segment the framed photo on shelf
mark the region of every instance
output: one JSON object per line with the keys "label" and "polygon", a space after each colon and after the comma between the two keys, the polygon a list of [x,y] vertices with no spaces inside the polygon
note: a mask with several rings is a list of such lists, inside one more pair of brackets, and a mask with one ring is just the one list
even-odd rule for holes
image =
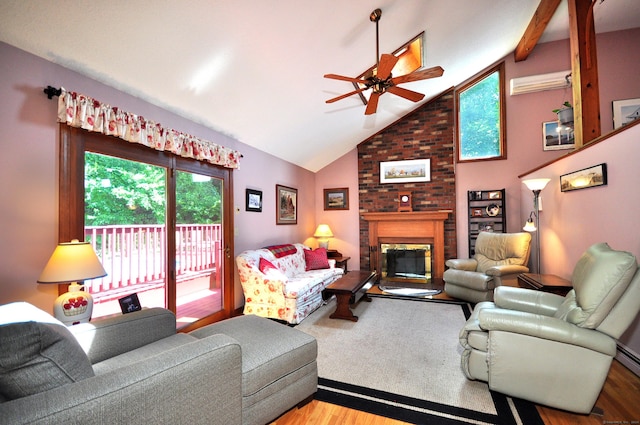
{"label": "framed photo on shelf", "polygon": [[575,137],[574,130],[570,127],[564,126],[558,121],[551,121],[547,122],[543,122],[542,126],[543,134],[543,151],[556,150],[571,149],[575,148]]}
{"label": "framed photo on shelf", "polygon": [[250,189],[246,189],[246,211],[262,212],[262,191]]}
{"label": "framed photo on shelf", "polygon": [[324,189],[324,210],[349,210],[349,188],[336,188],[334,189]]}
{"label": "framed photo on shelf", "polygon": [[121,309],[122,313],[125,314],[141,310],[142,308],[138,298],[137,293],[133,293],[133,294],[126,296],[122,298],[118,299]]}
{"label": "framed photo on shelf", "polygon": [[473,208],[471,211],[471,217],[483,217],[483,209],[481,208]]}
{"label": "framed photo on shelf", "polygon": [[297,189],[280,185],[276,185],[276,224],[280,225],[297,224],[297,196],[298,192]]}
{"label": "framed photo on shelf", "polygon": [[380,183],[397,183],[420,182],[426,182],[430,181],[430,159],[419,159],[415,160],[406,160],[396,161],[380,162]]}
{"label": "framed photo on shelf", "polygon": [[640,118],[640,97],[635,99],[619,100],[612,102],[613,112],[614,129],[624,126]]}
{"label": "framed photo on shelf", "polygon": [[488,197],[490,199],[501,199],[502,195],[503,194],[499,191],[491,191],[493,192],[489,192]]}

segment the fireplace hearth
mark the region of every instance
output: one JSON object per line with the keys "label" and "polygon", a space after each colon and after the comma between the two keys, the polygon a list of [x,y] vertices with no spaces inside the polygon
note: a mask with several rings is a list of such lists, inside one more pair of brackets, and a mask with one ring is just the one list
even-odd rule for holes
{"label": "fireplace hearth", "polygon": [[[389,274],[388,258],[383,256],[389,249],[398,250],[422,251],[422,255],[416,252],[402,254],[400,266],[404,267],[411,264],[422,271],[414,260],[421,255],[425,278],[417,279],[426,279],[441,280],[444,272],[444,222],[449,216],[452,210],[436,210],[438,211],[362,213],[362,217],[368,222],[369,229],[369,259],[370,269],[383,273]],[[397,264],[391,272],[398,275]],[[405,275],[413,272],[401,271]],[[400,253],[391,253],[397,257]],[[388,276],[394,278],[399,276]]]}

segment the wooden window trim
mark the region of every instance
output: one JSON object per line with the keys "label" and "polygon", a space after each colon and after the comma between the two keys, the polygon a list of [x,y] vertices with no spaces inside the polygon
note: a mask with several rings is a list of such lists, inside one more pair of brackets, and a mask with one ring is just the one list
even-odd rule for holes
{"label": "wooden window trim", "polygon": [[[501,62],[477,75],[470,80],[459,87],[455,91],[455,102],[456,106],[455,110],[456,142],[456,159],[458,163],[464,163],[486,161],[502,160],[507,159],[506,122],[506,101],[505,78],[505,63]],[[477,83],[495,72],[498,72],[499,78],[499,107],[500,125],[499,134],[500,140],[499,144],[500,148],[500,155],[495,157],[471,159],[461,159],[460,138],[460,124],[459,120],[460,94]]]}

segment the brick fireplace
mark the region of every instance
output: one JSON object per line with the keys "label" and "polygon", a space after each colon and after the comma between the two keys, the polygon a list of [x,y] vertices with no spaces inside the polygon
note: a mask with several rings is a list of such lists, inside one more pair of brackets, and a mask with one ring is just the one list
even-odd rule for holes
{"label": "brick fireplace", "polygon": [[[433,277],[443,271],[445,259],[457,257],[455,196],[454,141],[454,107],[453,88],[417,109],[358,145],[359,212],[361,216],[360,225],[360,259],[361,269],[366,270],[379,265],[377,256],[372,257],[376,264],[370,264],[370,246],[379,246],[377,241],[372,245],[370,238],[370,222],[365,219],[366,215],[375,213],[396,214],[406,217],[420,213],[446,212],[446,218],[436,220],[443,229],[443,233],[438,230],[438,237],[442,242],[442,246],[433,248]],[[379,162],[430,158],[431,178],[429,182],[409,183],[380,183]],[[412,192],[412,212],[398,212],[398,192]],[[429,243],[436,236],[425,236],[421,238]],[[406,228],[407,222],[400,221],[395,225]],[[402,236],[412,237],[411,233]]]}

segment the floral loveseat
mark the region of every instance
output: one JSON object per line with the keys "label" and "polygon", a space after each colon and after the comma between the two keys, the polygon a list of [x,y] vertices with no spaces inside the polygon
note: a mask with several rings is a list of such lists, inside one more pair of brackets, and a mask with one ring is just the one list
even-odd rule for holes
{"label": "floral loveseat", "polygon": [[313,250],[302,244],[278,245],[255,250],[243,251],[236,259],[239,275],[245,298],[244,313],[282,320],[292,324],[299,323],[322,304],[322,291],[330,284],[342,276],[344,269],[335,267],[335,261],[327,258],[327,252],[323,247]]}

